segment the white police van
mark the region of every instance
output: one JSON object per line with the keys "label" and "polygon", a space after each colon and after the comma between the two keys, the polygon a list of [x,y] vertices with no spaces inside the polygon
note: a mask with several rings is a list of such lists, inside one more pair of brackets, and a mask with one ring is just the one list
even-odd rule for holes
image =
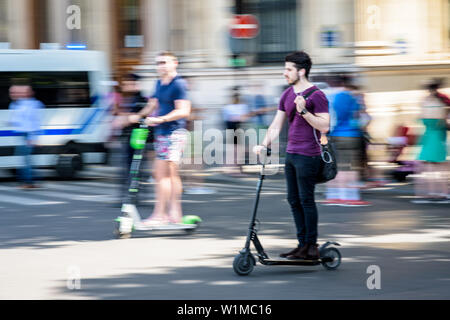
{"label": "white police van", "polygon": [[32,85],[35,93],[35,98],[41,101],[46,107],[42,111],[41,133],[33,155],[33,165],[42,168],[56,168],[59,175],[68,178],[73,177],[76,172],[82,169],[83,164],[101,164],[107,161],[107,149],[105,145],[110,136],[110,125],[111,121],[109,97],[109,73],[106,56],[102,52],[90,51],[48,50],[0,50],[0,169],[13,169],[19,167],[22,159],[14,155],[15,146],[19,144],[20,140],[11,127],[9,121],[11,114],[9,107],[11,101],[9,95],[9,88],[18,81],[25,80]]}

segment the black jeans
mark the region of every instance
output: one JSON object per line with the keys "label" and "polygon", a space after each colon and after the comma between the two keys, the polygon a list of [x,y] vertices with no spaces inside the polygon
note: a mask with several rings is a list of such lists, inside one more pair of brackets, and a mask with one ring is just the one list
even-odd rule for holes
{"label": "black jeans", "polygon": [[316,244],[318,235],[318,213],[315,201],[315,192],[316,178],[320,169],[322,160],[320,156],[305,156],[297,154],[292,154],[286,153],[285,172],[287,184],[288,196],[288,200],[294,219],[296,225],[298,242],[300,246],[307,244]]}

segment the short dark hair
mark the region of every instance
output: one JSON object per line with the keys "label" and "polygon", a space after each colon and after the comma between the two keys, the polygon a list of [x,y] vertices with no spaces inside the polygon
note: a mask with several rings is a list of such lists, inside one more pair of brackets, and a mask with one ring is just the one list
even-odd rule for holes
{"label": "short dark hair", "polygon": [[305,77],[309,79],[309,75],[312,65],[312,61],[310,57],[306,52],[302,51],[296,51],[286,56],[285,61],[285,62],[289,62],[294,63],[295,66],[297,70],[305,69]]}

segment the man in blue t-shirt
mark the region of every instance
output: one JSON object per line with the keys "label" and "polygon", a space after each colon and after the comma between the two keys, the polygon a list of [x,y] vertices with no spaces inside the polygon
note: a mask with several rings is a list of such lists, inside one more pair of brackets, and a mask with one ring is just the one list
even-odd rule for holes
{"label": "man in blue t-shirt", "polygon": [[[157,71],[159,76],[154,93],[146,107],[136,115],[130,116],[130,122],[138,122],[141,118],[146,117],[146,124],[154,128],[156,159],[153,170],[153,174],[157,183],[156,198],[156,204],[152,215],[143,222],[149,225],[172,223],[181,223],[182,219],[181,199],[182,185],[178,171],[178,167],[187,141],[186,120],[189,116],[191,111],[191,104],[187,97],[187,88],[185,82],[177,73],[178,60],[171,52],[163,52],[156,57]],[[157,116],[153,116],[155,109]]]}

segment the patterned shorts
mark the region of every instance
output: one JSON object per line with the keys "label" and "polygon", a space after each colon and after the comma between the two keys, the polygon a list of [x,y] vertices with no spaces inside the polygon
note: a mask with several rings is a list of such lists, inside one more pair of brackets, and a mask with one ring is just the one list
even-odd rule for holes
{"label": "patterned shorts", "polygon": [[188,136],[186,130],[181,129],[175,131],[171,134],[167,135],[156,135],[154,145],[156,153],[156,157],[158,160],[162,160],[174,162],[178,163],[181,161],[183,154],[187,141]]}

